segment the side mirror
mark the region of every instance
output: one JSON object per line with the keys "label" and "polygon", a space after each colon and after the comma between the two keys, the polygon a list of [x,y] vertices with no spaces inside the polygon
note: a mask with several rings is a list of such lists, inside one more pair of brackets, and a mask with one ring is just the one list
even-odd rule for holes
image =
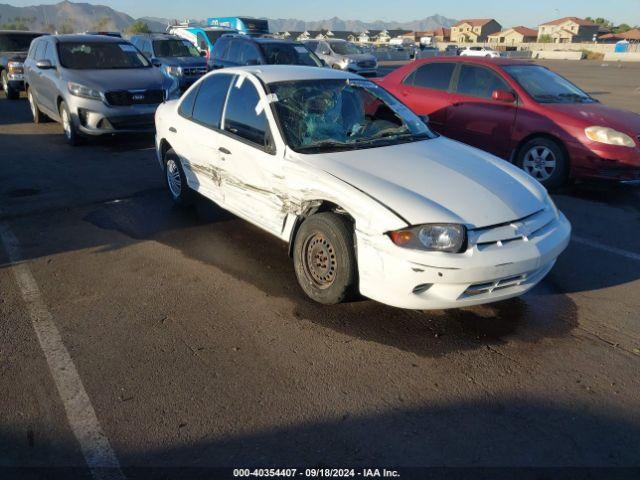
{"label": "side mirror", "polygon": [[155,67],[161,67],[162,65],[162,63],[156,58],[152,58],[151,60],[151,64]]}
{"label": "side mirror", "polygon": [[503,90],[497,90],[493,91],[492,96],[493,100],[505,103],[514,103],[516,100],[516,96],[511,92]]}
{"label": "side mirror", "polygon": [[53,69],[54,67],[51,62],[50,60],[41,60],[37,61],[36,66],[39,69],[44,70]]}
{"label": "side mirror", "polygon": [[430,120],[430,119],[429,115],[419,115],[419,117],[423,122],[424,124],[428,125]]}
{"label": "side mirror", "polygon": [[207,52],[203,50],[202,49],[199,53],[201,57],[205,57],[207,56]]}

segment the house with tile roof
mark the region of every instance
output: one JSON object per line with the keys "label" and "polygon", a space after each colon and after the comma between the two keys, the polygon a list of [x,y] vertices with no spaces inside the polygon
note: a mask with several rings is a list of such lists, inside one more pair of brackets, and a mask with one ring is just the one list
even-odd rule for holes
{"label": "house with tile roof", "polygon": [[488,42],[499,45],[511,45],[515,44],[536,42],[538,35],[538,30],[537,30],[522,26],[516,26],[488,36]]}
{"label": "house with tile roof", "polygon": [[563,17],[540,25],[538,29],[538,41],[541,37],[550,38],[553,43],[569,43],[590,42],[597,39],[600,27],[596,24],[587,20],[576,17]]}
{"label": "house with tile roof", "polygon": [[470,43],[487,42],[489,35],[502,31],[502,26],[494,19],[466,19],[460,21],[451,27],[451,41],[459,43]]}

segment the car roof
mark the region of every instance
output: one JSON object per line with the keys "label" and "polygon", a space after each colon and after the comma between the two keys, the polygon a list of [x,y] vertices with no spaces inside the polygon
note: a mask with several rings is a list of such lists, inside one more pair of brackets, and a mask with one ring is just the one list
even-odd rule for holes
{"label": "car roof", "polygon": [[476,57],[461,57],[453,56],[451,57],[444,56],[440,57],[433,57],[417,60],[413,64],[420,64],[436,62],[445,62],[470,63],[484,65],[496,65],[500,66],[521,65],[529,65],[534,63],[530,60],[524,59],[494,58]]}
{"label": "car roof", "polygon": [[73,43],[80,42],[103,43],[122,43],[127,41],[123,38],[101,35],[79,34],[65,34],[63,35],[54,35],[50,37],[54,39],[59,43]]}
{"label": "car roof", "polygon": [[246,72],[255,76],[266,84],[273,83],[291,81],[316,80],[347,79],[363,79],[358,75],[335,69],[308,66],[290,65],[260,65],[256,66],[232,67],[223,69],[217,71],[223,73],[231,73]]}
{"label": "car roof", "polygon": [[0,34],[4,34],[33,35],[38,35],[42,36],[46,35],[50,35],[50,34],[43,32],[26,31],[22,30],[4,30],[0,29]]}

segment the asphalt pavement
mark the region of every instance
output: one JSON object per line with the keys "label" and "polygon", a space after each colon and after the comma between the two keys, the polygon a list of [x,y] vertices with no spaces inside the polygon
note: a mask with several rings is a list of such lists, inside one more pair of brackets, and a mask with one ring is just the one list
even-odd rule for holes
{"label": "asphalt pavement", "polygon": [[[110,478],[216,478],[211,467],[416,467],[500,467],[490,478],[514,473],[503,467],[579,467],[593,470],[550,470],[551,479],[561,471],[574,478],[636,475],[640,466],[640,198],[638,189],[576,185],[553,196],[574,226],[574,239],[549,276],[524,297],[491,305],[451,311],[414,312],[390,308],[365,299],[331,307],[313,304],[298,287],[286,244],[203,201],[187,211],[172,206],[156,162],[151,137],[101,139],[73,149],[65,144],[59,124],[32,125],[26,100],[9,101],[1,97],[0,106],[0,278],[0,478],[38,478],[46,473],[63,477]],[[613,87],[599,88],[591,92],[605,101],[622,95]]]}

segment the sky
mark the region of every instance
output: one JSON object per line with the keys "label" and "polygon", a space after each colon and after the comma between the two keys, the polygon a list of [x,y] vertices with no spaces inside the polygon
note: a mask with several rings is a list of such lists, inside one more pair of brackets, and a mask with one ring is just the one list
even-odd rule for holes
{"label": "sky", "polygon": [[[616,23],[640,24],[640,0],[537,0],[533,1],[507,0],[456,0],[452,1],[408,0],[395,1],[389,0],[233,0],[82,0],[90,3],[106,5],[137,18],[147,16],[183,19],[187,18],[198,19],[214,16],[229,16],[244,15],[274,18],[293,18],[305,20],[320,20],[336,16],[343,19],[396,21],[404,21],[420,19],[437,13],[454,19],[473,18],[494,18],[504,26],[526,25],[535,26],[546,21],[566,16],[591,17],[605,17]],[[59,0],[0,0],[15,6],[23,6],[47,3],[58,3]]]}

